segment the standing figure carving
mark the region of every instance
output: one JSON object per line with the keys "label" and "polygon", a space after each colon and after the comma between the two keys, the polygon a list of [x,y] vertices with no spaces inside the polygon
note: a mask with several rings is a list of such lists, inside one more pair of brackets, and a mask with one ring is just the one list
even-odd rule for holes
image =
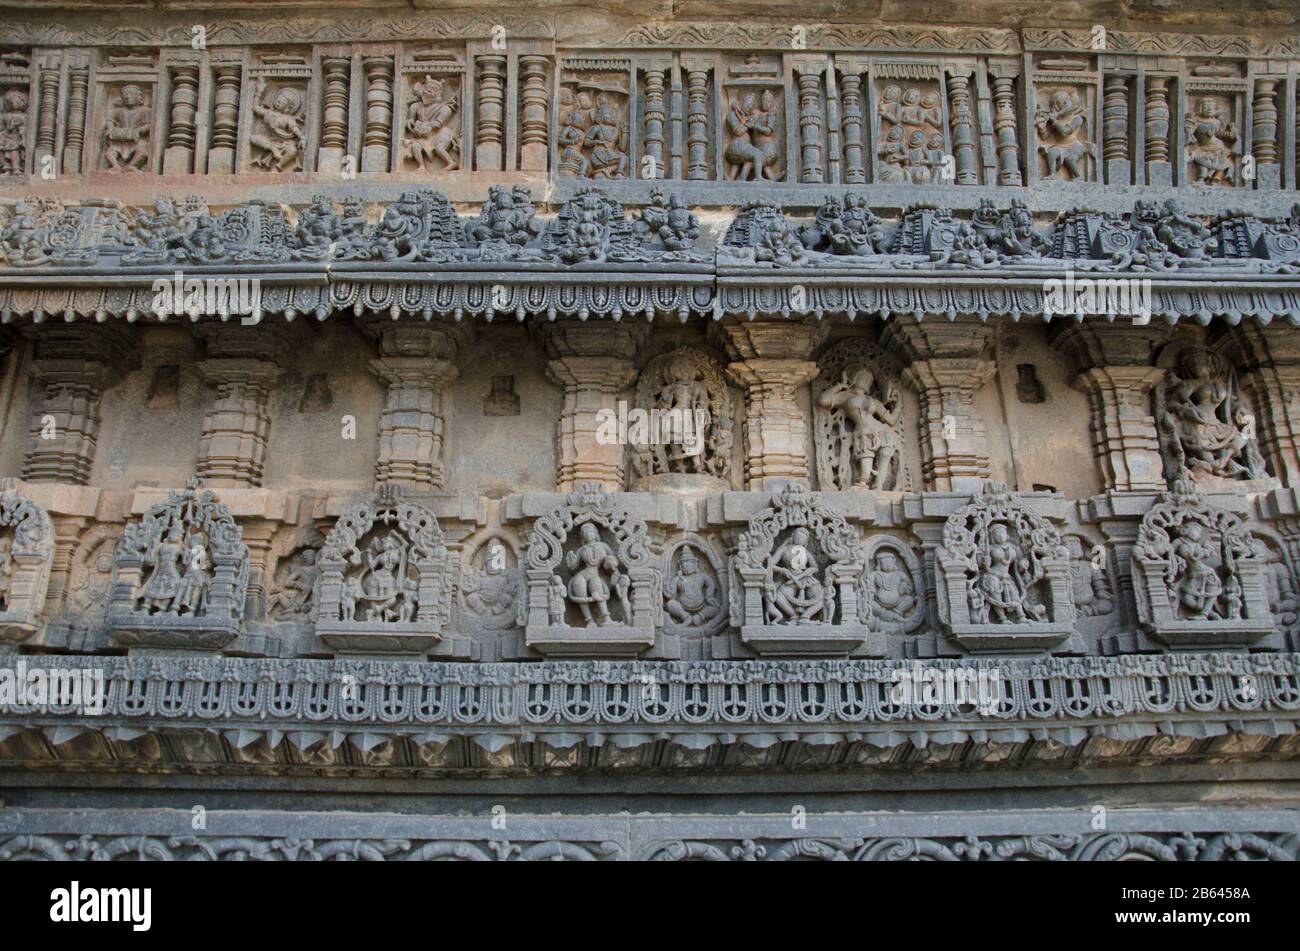
{"label": "standing figure carving", "polygon": [[284,85],[269,96],[265,78],[259,79],[255,87],[252,110],[257,121],[249,140],[253,152],[251,163],[254,167],[269,171],[280,172],[301,170],[306,141],[304,99],[299,90]]}
{"label": "standing figure carving", "polygon": [[423,81],[415,83],[413,90],[414,96],[408,107],[405,128],[408,135],[405,144],[408,160],[414,162],[417,170],[424,171],[428,162],[441,161],[443,171],[453,171],[460,168],[461,134],[457,118],[459,99],[452,89],[442,80],[426,75]]}
{"label": "standing figure carving", "polygon": [[779,162],[781,150],[779,117],[776,111],[776,98],[771,89],[760,92],[733,93],[724,122],[728,137],[723,155],[727,180],[780,181],[785,177]]}
{"label": "standing figure carving", "polygon": [[1095,146],[1087,136],[1088,128],[1085,99],[1070,89],[1056,89],[1045,104],[1039,106],[1034,118],[1039,140],[1038,150],[1044,159],[1043,178],[1062,178],[1078,181],[1088,178],[1088,159],[1095,159]]}
{"label": "standing figure carving", "polygon": [[680,347],[652,359],[641,372],[636,389],[636,406],[645,410],[654,424],[647,433],[641,434],[642,427],[630,426],[628,440],[642,477],[677,474],[710,476],[725,480],[730,476],[731,452],[720,452],[720,448],[729,448],[729,439],[720,434],[724,423],[729,427],[731,420],[731,399],[720,364],[706,353],[691,347]]}
{"label": "standing figure carving", "polygon": [[1218,99],[1208,96],[1200,99],[1195,112],[1189,112],[1184,121],[1189,178],[1194,182],[1210,185],[1231,185],[1235,183],[1235,151],[1238,135],[1234,124],[1227,115],[1229,107]]}
{"label": "standing figure carving", "polygon": [[824,489],[867,488],[877,490],[893,490],[907,488],[907,472],[903,456],[902,396],[890,359],[866,346],[860,339],[850,338],[832,346],[819,360],[820,373],[813,383],[815,410],[815,445],[819,481]]}
{"label": "standing figure carving", "polygon": [[0,176],[12,176],[24,174],[26,166],[25,158],[28,122],[28,94],[21,89],[8,89],[0,97]]}

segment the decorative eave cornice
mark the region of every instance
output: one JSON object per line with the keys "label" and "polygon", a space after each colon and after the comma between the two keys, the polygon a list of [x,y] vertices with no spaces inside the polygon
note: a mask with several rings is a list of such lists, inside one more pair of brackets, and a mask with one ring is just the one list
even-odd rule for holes
{"label": "decorative eave cornice", "polygon": [[[155,747],[179,761],[273,766],[309,761],[322,769],[364,766],[433,770],[525,768],[581,764],[624,768],[698,766],[724,762],[805,767],[870,765],[907,753],[909,760],[951,762],[955,747],[968,747],[970,763],[1004,761],[1007,750],[1045,743],[1068,747],[1076,761],[1188,755],[1199,742],[1219,737],[1239,752],[1288,757],[1300,751],[1300,653],[1143,655],[987,661],[598,662],[465,664],[250,659],[40,656],[3,658],[0,670],[36,667],[103,674],[107,700],[102,714],[64,713],[11,706],[0,718],[0,756],[10,764],[120,768],[131,743],[145,736],[190,735],[192,741]],[[950,695],[935,702],[891,703],[901,678],[950,669],[1000,676],[1005,698],[983,715]],[[1152,748],[1149,737],[1170,738]]]}

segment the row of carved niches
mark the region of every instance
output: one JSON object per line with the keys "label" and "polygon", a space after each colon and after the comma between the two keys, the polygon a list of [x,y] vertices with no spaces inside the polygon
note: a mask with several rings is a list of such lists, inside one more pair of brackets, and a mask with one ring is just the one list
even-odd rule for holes
{"label": "row of carved niches", "polygon": [[[387,203],[368,203],[358,197],[317,195],[299,208],[255,199],[219,210],[201,196],[157,197],[150,207],[127,208],[115,198],[66,201],[48,195],[0,203],[0,260],[9,267],[291,264],[295,262],[421,262],[438,265],[525,263],[590,268],[609,262],[691,270],[710,265],[765,268],[990,269],[1009,264],[1040,269],[1045,277],[1056,276],[1065,261],[1078,270],[1156,272],[1215,268],[1240,274],[1293,273],[1300,262],[1300,204],[1286,217],[1261,218],[1241,211],[1210,217],[1189,213],[1178,200],[1137,200],[1131,215],[1070,210],[1044,227],[1020,198],[1003,207],[986,197],[967,216],[924,203],[906,208],[894,221],[881,220],[861,194],[827,195],[808,221],[793,222],[778,205],[763,201],[743,204],[715,249],[701,244],[700,220],[677,193],[658,185],[634,212],[596,186],[581,188],[551,216],[540,215],[527,185],[492,185],[476,216],[462,218],[444,194],[425,188],[409,190]],[[1080,283],[1079,300],[1053,303],[1060,313],[1088,306]]]}
{"label": "row of carved niches", "polygon": [[0,50],[0,176],[91,173],[142,174],[315,173],[322,176],[395,173],[436,180],[463,172],[539,172],[592,180],[661,179],[701,181],[915,185],[1013,185],[1059,182],[1277,188],[1294,181],[1286,155],[1290,64],[1283,61],[1154,57],[1101,52],[953,58],[931,53],[688,52],[549,52],[537,41],[515,40],[503,46],[412,40],[354,52],[345,47],[303,45],[182,49]]}

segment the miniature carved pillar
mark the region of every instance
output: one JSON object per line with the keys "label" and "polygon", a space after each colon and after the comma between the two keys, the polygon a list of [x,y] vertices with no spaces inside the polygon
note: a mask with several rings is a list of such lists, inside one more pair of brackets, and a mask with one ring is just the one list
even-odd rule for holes
{"label": "miniature carved pillar", "polygon": [[1015,78],[1010,76],[996,76],[993,80],[993,92],[995,107],[995,114],[993,122],[997,143],[998,177],[1000,185],[1022,185],[1023,181],[1020,166],[1019,149],[1015,110]]}
{"label": "miniature carved pillar", "polygon": [[1129,159],[1129,116],[1128,77],[1121,75],[1107,75],[1104,85],[1103,121],[1103,151],[1105,170],[1105,182],[1109,184],[1131,184],[1131,165]]}
{"label": "miniature carved pillar", "polygon": [[264,476],[270,425],[268,406],[271,388],[279,374],[285,351],[283,336],[271,327],[253,327],[221,322],[195,325],[194,333],[204,341],[209,358],[196,364],[195,369],[216,392],[215,401],[204,416],[196,473],[209,487],[256,487],[261,485]]}
{"label": "miniature carved pillar", "polygon": [[366,115],[362,155],[362,172],[385,172],[389,171],[393,115],[393,68],[394,60],[392,56],[381,55],[365,57],[363,63],[366,80]]}
{"label": "miniature carved pillar", "polygon": [[234,172],[238,129],[241,67],[236,64],[224,64],[215,67],[215,85],[211,143],[208,155],[208,172],[212,174],[229,174]]}
{"label": "miniature carved pillar", "polygon": [[688,154],[687,179],[692,180],[705,180],[711,178],[707,152],[708,130],[708,100],[709,78],[707,69],[688,67],[687,79],[688,85]]}
{"label": "miniature carved pillar", "polygon": [[1295,329],[1276,321],[1266,326],[1251,320],[1245,320],[1236,327],[1224,326],[1213,344],[1237,370],[1239,382],[1256,415],[1256,437],[1270,473],[1291,488],[1300,487],[1300,340]]}
{"label": "miniature carved pillar", "polygon": [[965,75],[953,75],[948,77],[948,88],[956,180],[958,184],[978,184],[978,168],[976,158],[975,133],[975,123],[969,87],[969,77]]}
{"label": "miniature carved pillar", "polygon": [[841,78],[843,109],[843,130],[845,166],[844,177],[845,183],[857,184],[866,182],[866,175],[864,159],[863,126],[864,121],[861,85],[861,76],[855,72],[846,72]]}
{"label": "miniature carved pillar", "polygon": [[1258,78],[1255,84],[1252,125],[1252,151],[1256,165],[1256,187],[1273,189],[1281,186],[1281,167],[1278,162],[1278,112],[1276,91],[1280,80],[1274,78]]}
{"label": "miniature carved pillar", "polygon": [[1088,395],[1094,448],[1107,489],[1117,491],[1163,491],[1165,487],[1156,423],[1151,414],[1151,390],[1163,379],[1164,371],[1151,365],[1152,350],[1169,335],[1168,327],[1058,321],[1049,330],[1049,344],[1067,357],[1075,375],[1071,385]]}
{"label": "miniature carved pillar", "polygon": [[800,111],[799,115],[800,137],[800,182],[820,183],[824,181],[823,150],[823,128],[821,82],[825,69],[825,62],[800,62],[796,66],[799,91]]}
{"label": "miniature carved pillar", "polygon": [[70,74],[70,88],[67,133],[61,161],[61,168],[65,174],[78,174],[81,169],[86,118],[88,89],[88,71],[84,69],[73,69]]}
{"label": "miniature carved pillar", "polygon": [[29,482],[58,482],[88,485],[95,458],[102,394],[116,380],[120,369],[128,362],[132,335],[116,326],[94,324],[67,324],[55,327],[31,327],[27,332],[35,339],[35,358],[32,363],[33,388],[38,394],[32,410],[29,447],[23,464],[22,477]]}
{"label": "miniature carved pillar", "polygon": [[1169,136],[1171,125],[1171,114],[1168,99],[1168,77],[1148,76],[1146,81],[1145,110],[1145,157],[1147,165],[1147,183],[1154,185],[1172,185],[1172,166],[1169,160]]}
{"label": "miniature carved pillar", "polygon": [[198,94],[198,65],[181,65],[172,68],[172,104],[167,142],[163,160],[163,174],[187,174],[193,171],[196,125],[196,113]]}
{"label": "miniature carved pillar", "polygon": [[318,152],[317,169],[323,173],[340,172],[347,145],[349,88],[350,84],[350,59],[345,56],[330,56],[322,59],[324,78],[321,142]]}
{"label": "miniature carved pillar", "polygon": [[83,531],[90,520],[84,516],[51,516],[54,529],[53,554],[44,610],[47,615],[63,614],[65,597],[70,581],[73,560]]}
{"label": "miniature carved pillar", "polygon": [[548,96],[547,75],[548,57],[541,55],[521,55],[519,59],[522,87],[522,103],[520,129],[520,169],[524,171],[545,171],[548,166],[549,141],[548,128]]}
{"label": "miniature carved pillar", "polygon": [[726,321],[718,326],[726,348],[733,361],[727,367],[728,376],[746,391],[746,482],[748,489],[765,490],[784,480],[807,484],[810,470],[806,412],[799,399],[800,389],[816,376],[819,367],[809,358],[828,333],[828,325],[790,321]]}
{"label": "miniature carved pillar", "polygon": [[37,163],[36,169],[40,171],[39,164],[43,158],[54,154],[57,129],[57,112],[59,77],[58,69],[42,68],[39,75],[40,112],[34,152]]}
{"label": "miniature carved pillar", "polygon": [[475,152],[475,168],[482,170],[500,170],[503,166],[503,132],[505,87],[507,58],[503,55],[489,54],[476,57],[478,69],[478,107]]}
{"label": "miniature carved pillar", "polygon": [[646,94],[644,127],[644,155],[653,161],[654,178],[667,178],[664,128],[667,115],[665,95],[665,73],[663,69],[653,68],[645,72],[645,86]]}
{"label": "miniature carved pillar", "polygon": [[564,402],[557,433],[557,492],[577,491],[584,483],[597,483],[607,491],[623,491],[625,444],[620,440],[612,440],[602,435],[602,420],[617,417],[617,402],[636,377],[635,355],[648,334],[647,325],[623,323],[612,325],[563,320],[541,326],[541,333],[549,359],[548,376],[563,388]]}
{"label": "miniature carved pillar", "polygon": [[996,363],[987,353],[993,329],[974,318],[960,318],[952,322],[936,317],[920,321],[893,320],[886,322],[881,341],[905,364],[904,381],[917,392],[921,417],[919,422],[925,489],[940,491],[977,491],[990,472],[990,455],[986,423],[973,403],[976,392],[996,375]]}
{"label": "miniature carved pillar", "polygon": [[464,326],[446,327],[429,324],[416,324],[379,319],[367,323],[367,331],[377,339],[381,357],[370,361],[370,368],[388,388],[379,423],[379,449],[375,472],[376,488],[390,483],[419,491],[441,488],[444,484],[446,460],[444,450],[446,409],[444,402],[445,390],[458,376],[456,361],[469,331]]}

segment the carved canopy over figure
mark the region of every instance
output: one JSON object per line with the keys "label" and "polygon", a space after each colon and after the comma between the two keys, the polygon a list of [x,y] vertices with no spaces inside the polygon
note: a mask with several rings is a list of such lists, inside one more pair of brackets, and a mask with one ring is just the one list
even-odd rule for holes
{"label": "carved canopy over figure", "polygon": [[884,490],[907,488],[908,480],[903,454],[902,398],[892,363],[881,353],[875,351],[859,338],[849,338],[830,347],[818,361],[821,372],[812,385],[815,408],[815,444],[819,481],[824,489],[846,489],[857,487]]}
{"label": "carved canopy over figure", "polygon": [[635,403],[657,424],[638,441],[640,428],[629,427],[629,449],[633,455],[633,478],[669,474],[695,474],[727,479],[730,473],[730,452],[720,453],[720,449],[729,447],[729,441],[721,438],[721,431],[731,425],[732,406],[722,369],[716,360],[697,348],[679,347],[651,360],[642,371],[637,385]]}
{"label": "carved canopy over figure", "polygon": [[153,110],[142,87],[133,83],[122,86],[118,100],[110,109],[105,128],[103,158],[109,171],[145,171],[151,159],[150,139],[153,122]]}
{"label": "carved canopy over figure", "polygon": [[416,82],[413,87],[413,97],[407,108],[405,148],[408,160],[414,163],[418,171],[425,171],[426,162],[441,161],[443,171],[454,171],[460,168],[461,134],[457,113],[459,109],[459,99],[454,90],[443,80],[425,75],[423,82]]}
{"label": "carved canopy over figure", "polygon": [[1153,398],[1167,480],[1215,477],[1234,480],[1268,478],[1256,439],[1254,418],[1247,409],[1238,390],[1235,373],[1228,369],[1222,357],[1204,347],[1190,346],[1178,352],[1176,368],[1154,392]]}
{"label": "carved canopy over figure", "polygon": [[249,140],[253,152],[251,162],[254,167],[275,172],[302,170],[306,142],[304,98],[302,92],[289,86],[282,86],[269,96],[267,82],[263,77],[256,82],[252,107],[253,114],[260,123],[256,123]]}

